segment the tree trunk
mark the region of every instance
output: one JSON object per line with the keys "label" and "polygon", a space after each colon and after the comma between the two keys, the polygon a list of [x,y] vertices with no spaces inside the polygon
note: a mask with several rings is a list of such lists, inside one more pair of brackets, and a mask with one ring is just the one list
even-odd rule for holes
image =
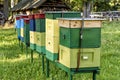
{"label": "tree trunk", "polygon": [[5,0],[4,3],[4,14],[6,21],[8,19],[9,13],[9,0]]}
{"label": "tree trunk", "polygon": [[84,8],[83,13],[83,14],[85,18],[89,18],[90,17],[91,9],[91,1],[88,1],[83,3],[83,10]]}

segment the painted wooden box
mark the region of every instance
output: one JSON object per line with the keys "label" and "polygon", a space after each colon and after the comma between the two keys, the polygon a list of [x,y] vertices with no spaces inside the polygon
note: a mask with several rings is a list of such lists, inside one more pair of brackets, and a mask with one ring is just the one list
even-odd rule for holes
{"label": "painted wooden box", "polygon": [[30,14],[32,15],[29,15],[29,21],[30,27],[30,31],[35,31],[36,29],[35,23],[35,19],[34,14]]}
{"label": "painted wooden box", "polygon": [[36,32],[34,31],[30,31],[30,47],[32,50],[36,50],[36,42],[35,44],[36,40]]}
{"label": "painted wooden box", "polygon": [[69,68],[87,68],[100,67],[100,48],[75,48],[73,49],[60,45],[59,56],[59,62],[63,65]]}
{"label": "painted wooden box", "polygon": [[53,61],[57,59],[58,55],[59,43],[59,37],[51,36],[53,37],[50,36],[46,38],[46,57],[51,60]]}
{"label": "painted wooden box", "polygon": [[[59,30],[60,34],[60,44],[67,47],[72,48],[96,48],[100,47],[101,43],[101,26],[102,20],[96,19],[89,19],[85,18],[84,21],[84,23],[81,18],[74,18],[70,19],[66,18],[67,19],[61,19],[59,20],[60,32]],[[83,24],[83,29],[82,27]],[[81,38],[82,36],[82,40]]]}
{"label": "painted wooden box", "polygon": [[20,39],[23,43],[24,41],[24,19],[29,17],[25,14],[22,15],[20,15],[20,22],[21,20],[20,26],[21,30],[20,28],[21,32],[21,37]]}
{"label": "painted wooden box", "polygon": [[40,53],[45,54],[45,32],[36,32],[36,51]]}

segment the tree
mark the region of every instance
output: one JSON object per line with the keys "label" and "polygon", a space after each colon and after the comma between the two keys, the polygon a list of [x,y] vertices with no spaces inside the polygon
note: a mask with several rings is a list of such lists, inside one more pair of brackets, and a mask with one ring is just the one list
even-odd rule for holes
{"label": "tree", "polygon": [[[93,9],[96,11],[105,10],[103,11],[110,9],[110,7],[109,2],[112,0],[71,0],[71,5],[74,11],[75,10],[83,11],[84,15],[84,17],[90,17],[90,14]],[[102,6],[104,7],[101,7]]]}

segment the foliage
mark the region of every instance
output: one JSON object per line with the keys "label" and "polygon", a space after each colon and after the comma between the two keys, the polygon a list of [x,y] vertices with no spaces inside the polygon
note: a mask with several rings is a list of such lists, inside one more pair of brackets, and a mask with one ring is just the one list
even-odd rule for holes
{"label": "foliage", "polygon": [[[70,6],[71,6],[73,10],[77,10],[82,11],[83,1],[88,2],[89,1],[90,2],[91,1],[93,3],[90,5],[93,5],[93,10],[96,11],[105,11],[114,10],[118,10],[120,5],[120,0],[75,0],[71,0]],[[112,4],[114,5],[111,5]],[[102,7],[101,8],[101,6],[102,6]]]}

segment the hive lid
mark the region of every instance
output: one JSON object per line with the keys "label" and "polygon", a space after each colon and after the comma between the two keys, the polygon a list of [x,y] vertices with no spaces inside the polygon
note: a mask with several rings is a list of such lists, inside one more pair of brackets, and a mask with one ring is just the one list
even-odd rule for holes
{"label": "hive lid", "polygon": [[25,15],[21,15],[21,18],[28,18],[28,15],[24,14]]}
{"label": "hive lid", "polygon": [[29,22],[29,18],[24,18],[24,21],[27,25]]}
{"label": "hive lid", "polygon": [[81,13],[81,12],[69,11],[47,11],[44,13]]}
{"label": "hive lid", "polygon": [[[100,18],[85,18],[83,19],[83,18],[58,18],[58,22],[60,27],[66,27],[66,28],[81,28],[82,27],[82,25],[84,25],[84,28],[100,28],[102,25],[102,21],[106,19],[100,19]],[[83,22],[83,20],[85,21]],[[84,23],[84,24],[83,24]]]}
{"label": "hive lid", "polygon": [[16,20],[19,20],[20,18],[20,16],[16,16]]}
{"label": "hive lid", "polygon": [[34,19],[34,14],[32,14],[28,16],[30,20],[31,19]]}
{"label": "hive lid", "polygon": [[45,18],[45,14],[43,13],[36,13],[35,15],[35,19]]}

